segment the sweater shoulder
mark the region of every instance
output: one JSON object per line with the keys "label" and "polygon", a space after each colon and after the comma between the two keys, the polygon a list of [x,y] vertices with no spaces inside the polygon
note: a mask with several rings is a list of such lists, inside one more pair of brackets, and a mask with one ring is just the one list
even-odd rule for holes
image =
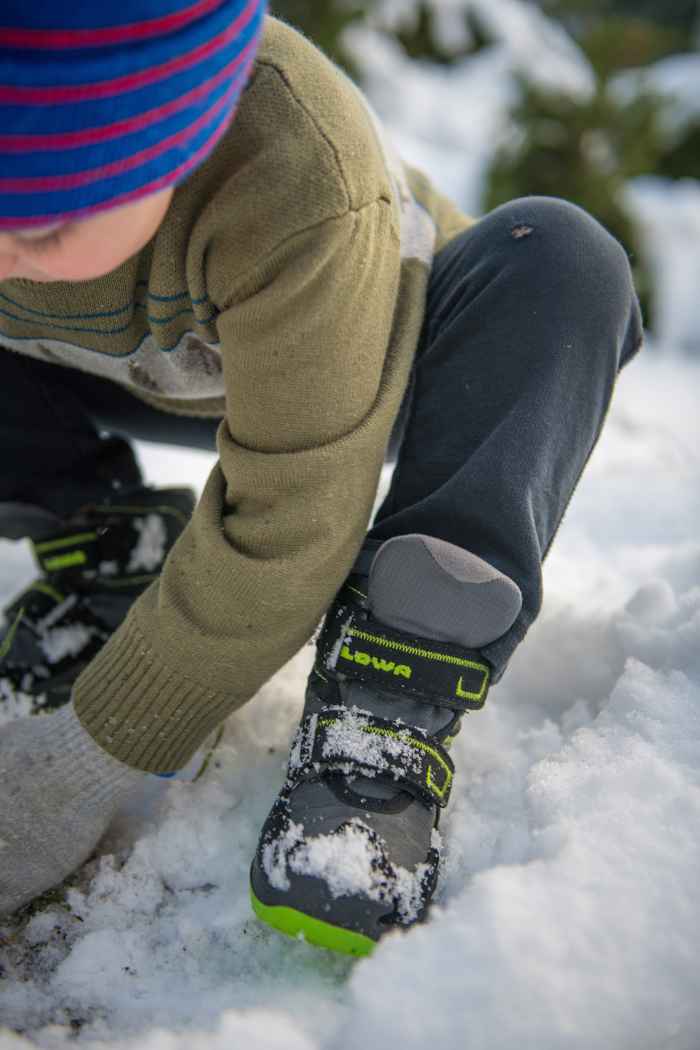
{"label": "sweater shoulder", "polygon": [[268,17],[255,75],[273,108],[290,115],[290,110],[297,110],[297,118],[293,122],[305,135],[299,145],[315,140],[321,149],[325,148],[332,173],[343,187],[349,210],[356,210],[383,197],[391,200],[391,184],[383,150],[363,95],[345,74],[299,32],[277,19]]}
{"label": "sweater shoulder", "polygon": [[[188,287],[218,306],[229,301],[234,291],[258,285],[267,260],[285,244],[307,231],[392,196],[391,178],[372,120],[360,91],[320,51],[295,30],[269,17],[254,71],[234,119],[211,156],[177,191],[169,222],[186,236]],[[395,233],[398,239],[398,218],[394,216]]]}

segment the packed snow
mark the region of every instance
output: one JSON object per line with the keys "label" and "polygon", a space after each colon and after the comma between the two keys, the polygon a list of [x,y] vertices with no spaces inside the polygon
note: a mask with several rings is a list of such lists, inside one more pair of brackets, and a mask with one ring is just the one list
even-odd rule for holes
{"label": "packed snow", "polygon": [[[282,782],[313,652],[308,646],[232,718],[206,772],[195,783],[159,781],[116,822],[97,854],[65,888],[18,918],[0,924],[0,1050],[80,1048],[89,1050],[357,1050],[390,1045],[412,1050],[433,1046],[459,1050],[591,1050],[696,1050],[700,1044],[700,898],[697,889],[700,854],[700,365],[696,283],[687,273],[700,274],[700,237],[689,236],[687,216],[700,217],[697,183],[676,187],[653,180],[631,188],[645,219],[649,249],[663,272],[661,338],[621,375],[606,428],[545,564],[545,608],[482,712],[470,715],[452,750],[457,772],[442,828],[447,856],[434,910],[427,924],[386,937],[372,957],[354,962],[285,938],[257,922],[248,901],[248,871],[260,828]],[[470,210],[477,210],[479,174],[499,129],[507,130],[501,58],[486,54],[472,85],[466,63],[452,73],[403,70],[402,90],[373,98],[403,146]],[[143,444],[138,448],[149,481],[180,485],[186,475],[201,489],[214,457]],[[26,545],[0,544],[0,598],[9,599],[34,571]],[[517,7],[493,2],[493,11]]]}

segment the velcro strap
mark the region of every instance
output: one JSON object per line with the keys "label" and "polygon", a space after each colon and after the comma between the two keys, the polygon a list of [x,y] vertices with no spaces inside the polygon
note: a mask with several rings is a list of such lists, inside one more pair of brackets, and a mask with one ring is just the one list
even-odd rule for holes
{"label": "velcro strap", "polygon": [[334,604],[328,614],[318,644],[316,670],[321,676],[346,677],[367,683],[384,692],[393,692],[457,711],[478,710],[484,705],[489,686],[490,668],[478,652],[447,643],[408,635],[387,627],[350,602],[339,601]]}
{"label": "velcro strap", "polygon": [[106,508],[102,512],[101,508],[94,509],[101,517],[95,528],[60,533],[32,544],[38,565],[45,575],[68,574],[73,581],[76,577],[91,581],[98,578],[103,585],[116,587],[156,578],[171,543],[166,513],[160,508]]}
{"label": "velcro strap", "polygon": [[69,570],[88,571],[97,569],[99,557],[99,537],[97,531],[84,531],[71,534],[64,533],[33,544],[34,554],[41,570],[47,575]]}
{"label": "velcro strap", "polygon": [[453,762],[440,742],[420,728],[382,719],[367,712],[339,707],[328,707],[317,715],[310,715],[303,719],[290,754],[288,777],[294,783],[327,770],[341,771],[348,775],[380,776],[393,779],[400,786],[429,803],[444,807],[448,804],[454,773]]}

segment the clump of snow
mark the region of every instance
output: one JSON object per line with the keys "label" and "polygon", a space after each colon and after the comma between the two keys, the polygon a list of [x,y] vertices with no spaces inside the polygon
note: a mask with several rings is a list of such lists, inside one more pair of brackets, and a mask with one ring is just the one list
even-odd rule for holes
{"label": "clump of snow", "polygon": [[416,920],[423,902],[423,888],[430,869],[430,864],[420,864],[413,872],[389,862],[381,841],[370,828],[358,818],[354,818],[330,834],[306,837],[290,851],[287,860],[289,869],[296,874],[316,878],[322,881],[334,898],[344,896],[363,897],[396,908],[402,922],[407,924]]}
{"label": "clump of snow", "polygon": [[91,640],[99,631],[93,626],[80,623],[74,623],[66,626],[56,627],[42,632],[36,641],[50,664],[55,664],[68,656],[76,656],[88,646]]}
{"label": "clump of snow", "polygon": [[127,572],[136,572],[140,571],[153,572],[161,566],[163,561],[167,542],[167,531],[162,516],[158,514],[150,514],[142,518],[133,518],[132,525],[139,534],[138,542],[132,551],[127,568]]}
{"label": "clump of snow", "polygon": [[[283,892],[290,887],[289,873],[315,878],[324,883],[332,897],[353,896],[385,904],[390,911],[396,910],[402,923],[407,924],[416,920],[423,904],[424,885],[431,869],[431,863],[419,864],[413,872],[390,862],[380,837],[359,818],[354,818],[327,834],[305,836],[303,825],[288,820],[281,833],[265,842],[261,852],[263,869],[272,887]],[[442,840],[436,831],[431,843],[436,855],[434,862],[439,858]]]}
{"label": "clump of snow", "polygon": [[394,736],[374,732],[370,723],[371,713],[354,707],[348,709],[333,708],[329,718],[330,724],[325,725],[325,737],[321,752],[325,759],[333,760],[338,756],[349,759],[348,772],[358,772],[354,762],[365,771],[388,773],[399,779],[402,769],[419,772],[421,766],[419,753],[411,744],[411,731],[408,727]]}
{"label": "clump of snow", "polygon": [[[77,621],[66,624],[60,622],[75,609],[78,600],[76,595],[71,595],[55,606],[46,616],[36,622],[35,631],[38,645],[45,656],[49,664],[55,664],[67,656],[74,656],[81,652],[99,631],[95,626]],[[45,669],[37,668],[38,673],[49,674]]]}
{"label": "clump of snow", "polygon": [[34,707],[35,702],[30,694],[15,689],[7,680],[0,677],[0,729],[5,725],[18,718],[25,717],[31,714]]}
{"label": "clump of snow", "polygon": [[372,713],[352,705],[352,707],[326,707],[321,714],[314,714],[302,722],[291,747],[289,761],[289,773],[292,781],[296,772],[310,762],[316,733],[322,732],[321,756],[329,765],[350,775],[374,776],[387,773],[398,780],[405,771],[421,772],[421,756],[413,741],[413,732],[423,735],[419,727],[414,730],[397,722],[397,729],[387,733],[371,724]]}
{"label": "clump of snow", "polygon": [[289,820],[283,832],[265,842],[261,851],[262,867],[272,887],[281,891],[289,890],[290,883],[287,871],[290,854],[304,841],[304,826]]}
{"label": "clump of snow", "polygon": [[119,571],[118,563],[114,560],[102,560],[98,566],[98,574],[102,577],[112,577],[117,575]]}

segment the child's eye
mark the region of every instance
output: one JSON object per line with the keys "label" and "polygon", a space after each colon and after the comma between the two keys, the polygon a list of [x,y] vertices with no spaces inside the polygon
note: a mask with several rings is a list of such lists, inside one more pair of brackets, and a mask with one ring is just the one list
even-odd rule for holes
{"label": "child's eye", "polygon": [[43,237],[35,239],[27,238],[20,239],[23,249],[27,249],[31,252],[42,252],[49,248],[59,245],[63,240],[66,231],[66,227],[60,227],[60,228]]}

